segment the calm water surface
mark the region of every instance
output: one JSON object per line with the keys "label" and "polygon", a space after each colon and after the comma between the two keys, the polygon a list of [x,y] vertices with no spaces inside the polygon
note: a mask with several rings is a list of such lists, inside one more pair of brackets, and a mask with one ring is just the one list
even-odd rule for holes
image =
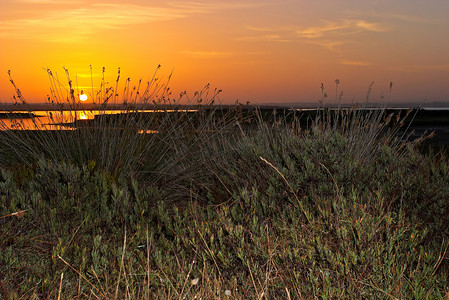
{"label": "calm water surface", "polygon": [[[173,110],[135,110],[131,111],[115,110],[79,110],[75,111],[53,110],[20,111],[22,110],[12,111],[0,110],[0,130],[11,130],[9,129],[18,130],[74,130],[73,126],[63,125],[68,123],[72,123],[78,120],[91,120],[100,115],[113,115],[131,112],[149,113],[160,112],[173,112]],[[197,110],[186,110],[189,112],[193,112]]]}

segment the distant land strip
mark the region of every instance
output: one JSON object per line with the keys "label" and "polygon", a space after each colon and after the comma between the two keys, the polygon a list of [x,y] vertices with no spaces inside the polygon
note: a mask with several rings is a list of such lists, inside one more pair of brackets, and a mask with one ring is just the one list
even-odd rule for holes
{"label": "distant land strip", "polygon": [[[226,109],[238,106],[248,108],[252,108],[256,107],[260,109],[283,109],[287,108],[300,109],[318,109],[323,107],[322,103],[318,102],[301,102],[279,103],[242,104],[219,104],[215,105],[199,104],[164,104],[142,103],[131,103],[125,104],[121,103],[104,105],[91,103],[78,103],[74,104],[64,103],[25,103],[27,104],[0,103],[0,111],[36,111],[59,110],[67,111],[78,110],[116,110],[137,109],[141,110],[150,109],[171,109],[175,108],[180,109],[190,109],[198,107],[222,108]],[[449,102],[442,102],[438,101],[432,102],[397,102],[383,103],[373,102],[351,103],[334,103],[330,101],[324,105],[328,108],[349,108],[353,107],[368,108],[396,108],[400,109],[419,108],[423,107],[430,108],[449,108]]]}

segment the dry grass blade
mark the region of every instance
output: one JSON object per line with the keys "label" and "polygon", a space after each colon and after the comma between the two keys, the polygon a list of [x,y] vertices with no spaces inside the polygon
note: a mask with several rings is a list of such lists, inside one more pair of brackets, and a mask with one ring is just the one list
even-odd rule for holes
{"label": "dry grass blade", "polygon": [[200,230],[199,229],[197,230],[207,249],[216,267],[220,277],[221,277],[221,272],[215,259],[215,255],[214,253],[209,247]]}
{"label": "dry grass blade", "polygon": [[446,254],[449,247],[449,241],[448,241],[444,250],[443,252],[444,242],[442,244],[439,256],[437,261],[434,266],[434,271],[432,272],[432,276],[435,275],[436,272],[439,267],[444,259],[445,259]]}
{"label": "dry grass blade", "polygon": [[258,157],[272,168],[279,174],[290,189],[291,191],[294,195],[296,199],[298,204],[299,204],[301,209],[303,212],[304,216],[305,216],[308,223],[311,223],[309,218],[304,208],[303,207],[302,203],[296,193],[287,180],[283,174],[272,164],[262,157]]}
{"label": "dry grass blade", "polygon": [[289,291],[287,287],[285,287],[286,292],[287,296],[287,299],[290,300],[291,300],[291,296]]}
{"label": "dry grass blade", "polygon": [[73,267],[67,262],[59,255],[58,254],[58,258],[65,264],[80,276],[94,289],[97,291],[99,291],[99,289],[93,285],[90,281],[77,270]]}
{"label": "dry grass blade", "polygon": [[[184,292],[185,287],[189,279],[190,274],[192,270],[194,263],[195,265],[195,260],[193,260],[191,264],[187,274],[183,285],[181,291],[179,295],[179,299],[180,299],[184,298],[182,296]],[[196,283],[191,285],[195,285],[197,282],[196,280]]]}
{"label": "dry grass blade", "polygon": [[107,298],[106,294],[102,285],[101,286],[101,282],[92,265],[91,268],[91,269],[95,277],[96,278],[99,285],[101,289],[101,291],[104,297]]}
{"label": "dry grass blade", "polygon": [[323,163],[319,162],[319,163],[328,173],[330,175],[337,190],[338,196],[341,197],[341,193],[337,183],[334,177],[330,171]]}
{"label": "dry grass blade", "polygon": [[259,300],[261,298],[260,296],[263,296],[263,292],[262,291],[262,295],[259,294],[258,289],[251,270],[251,266],[250,266],[248,261],[246,261],[246,262],[250,275],[256,295],[257,295]]}
{"label": "dry grass blade", "polygon": [[146,254],[146,291],[145,290],[146,295],[146,299],[149,299],[150,283],[150,248],[151,246],[149,242],[148,227],[148,223],[146,226],[146,245],[147,249]]}
{"label": "dry grass blade", "polygon": [[19,219],[23,217],[26,210],[20,210],[20,211],[6,215],[0,217],[0,219],[7,218],[7,217],[16,216],[18,220]]}
{"label": "dry grass blade", "polygon": [[64,273],[61,273],[59,288],[58,293],[58,298],[56,299],[60,300],[61,296],[61,292],[62,288],[63,277]]}
{"label": "dry grass blade", "polygon": [[372,282],[371,286],[385,295],[394,300],[400,300],[389,293],[383,290],[376,285],[372,279],[371,280],[371,284]]}
{"label": "dry grass blade", "polygon": [[120,281],[121,277],[122,270],[124,267],[124,260],[126,245],[126,237],[127,237],[126,233],[126,229],[125,227],[124,236],[122,252],[121,260],[120,265],[119,275],[118,276],[116,288],[114,296],[114,299],[117,299],[119,288]]}

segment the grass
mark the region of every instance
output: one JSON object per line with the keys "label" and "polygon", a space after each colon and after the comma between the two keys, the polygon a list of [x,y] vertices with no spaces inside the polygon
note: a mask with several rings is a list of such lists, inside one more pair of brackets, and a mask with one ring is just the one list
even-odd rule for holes
{"label": "grass", "polygon": [[[31,298],[38,299],[290,299],[380,299],[449,299],[448,283],[449,207],[449,166],[447,156],[417,151],[418,141],[410,143],[398,136],[399,121],[380,110],[367,113],[357,109],[326,112],[315,117],[306,128],[301,115],[265,115],[259,110],[244,113],[239,106],[226,110],[197,105],[200,99],[206,99],[206,90],[197,94],[193,104],[199,111],[194,114],[159,114],[163,121],[151,123],[151,130],[157,125],[158,134],[137,135],[126,122],[121,130],[111,135],[110,120],[95,128],[99,133],[88,127],[71,132],[56,131],[51,138],[39,132],[24,138],[18,131],[2,135],[2,141],[28,156],[3,155],[0,182],[0,295],[5,299]],[[119,140],[127,138],[133,149],[123,153]],[[103,134],[104,140],[99,144],[94,134]],[[117,159],[125,161],[121,167],[115,167]]]}

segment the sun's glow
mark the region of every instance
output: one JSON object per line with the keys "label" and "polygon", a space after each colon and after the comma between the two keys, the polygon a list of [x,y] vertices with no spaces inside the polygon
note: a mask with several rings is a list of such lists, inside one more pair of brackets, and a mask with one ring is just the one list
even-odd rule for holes
{"label": "sun's glow", "polygon": [[[29,0],[0,0],[0,102],[11,98],[12,88],[7,70],[11,68],[11,76],[30,103],[41,103],[50,90],[60,94],[65,88],[81,104],[97,102],[97,98],[112,96],[111,103],[138,93],[142,96],[159,63],[163,66],[155,78],[161,78],[155,84],[151,84],[145,97],[166,82],[169,75],[174,68],[173,78],[169,83],[173,99],[185,91],[190,95],[203,88],[206,83],[211,82],[211,88],[223,89],[220,100],[223,104],[234,104],[236,99],[253,104],[274,103],[317,103],[322,95],[319,84],[323,83],[332,104],[339,104],[339,94],[343,91],[342,103],[366,101],[366,92],[371,82],[375,82],[371,96],[376,101],[386,93],[385,102],[423,101],[431,90],[428,101],[447,101],[449,97],[447,82],[449,67],[447,52],[449,40],[439,38],[449,35],[449,0],[414,1],[412,6],[407,0],[385,1],[337,1],[333,0],[311,1],[197,1]],[[42,65],[51,67],[55,80],[61,82],[62,86],[53,87]],[[335,78],[342,80],[335,97]],[[389,89],[389,82],[395,82],[393,89]],[[68,75],[56,77],[57,72]],[[33,55],[25,55],[30,48]],[[307,12],[298,18],[299,12]],[[136,44],[140,47],[127,47]],[[142,39],[150,33],[151,37]]]}

